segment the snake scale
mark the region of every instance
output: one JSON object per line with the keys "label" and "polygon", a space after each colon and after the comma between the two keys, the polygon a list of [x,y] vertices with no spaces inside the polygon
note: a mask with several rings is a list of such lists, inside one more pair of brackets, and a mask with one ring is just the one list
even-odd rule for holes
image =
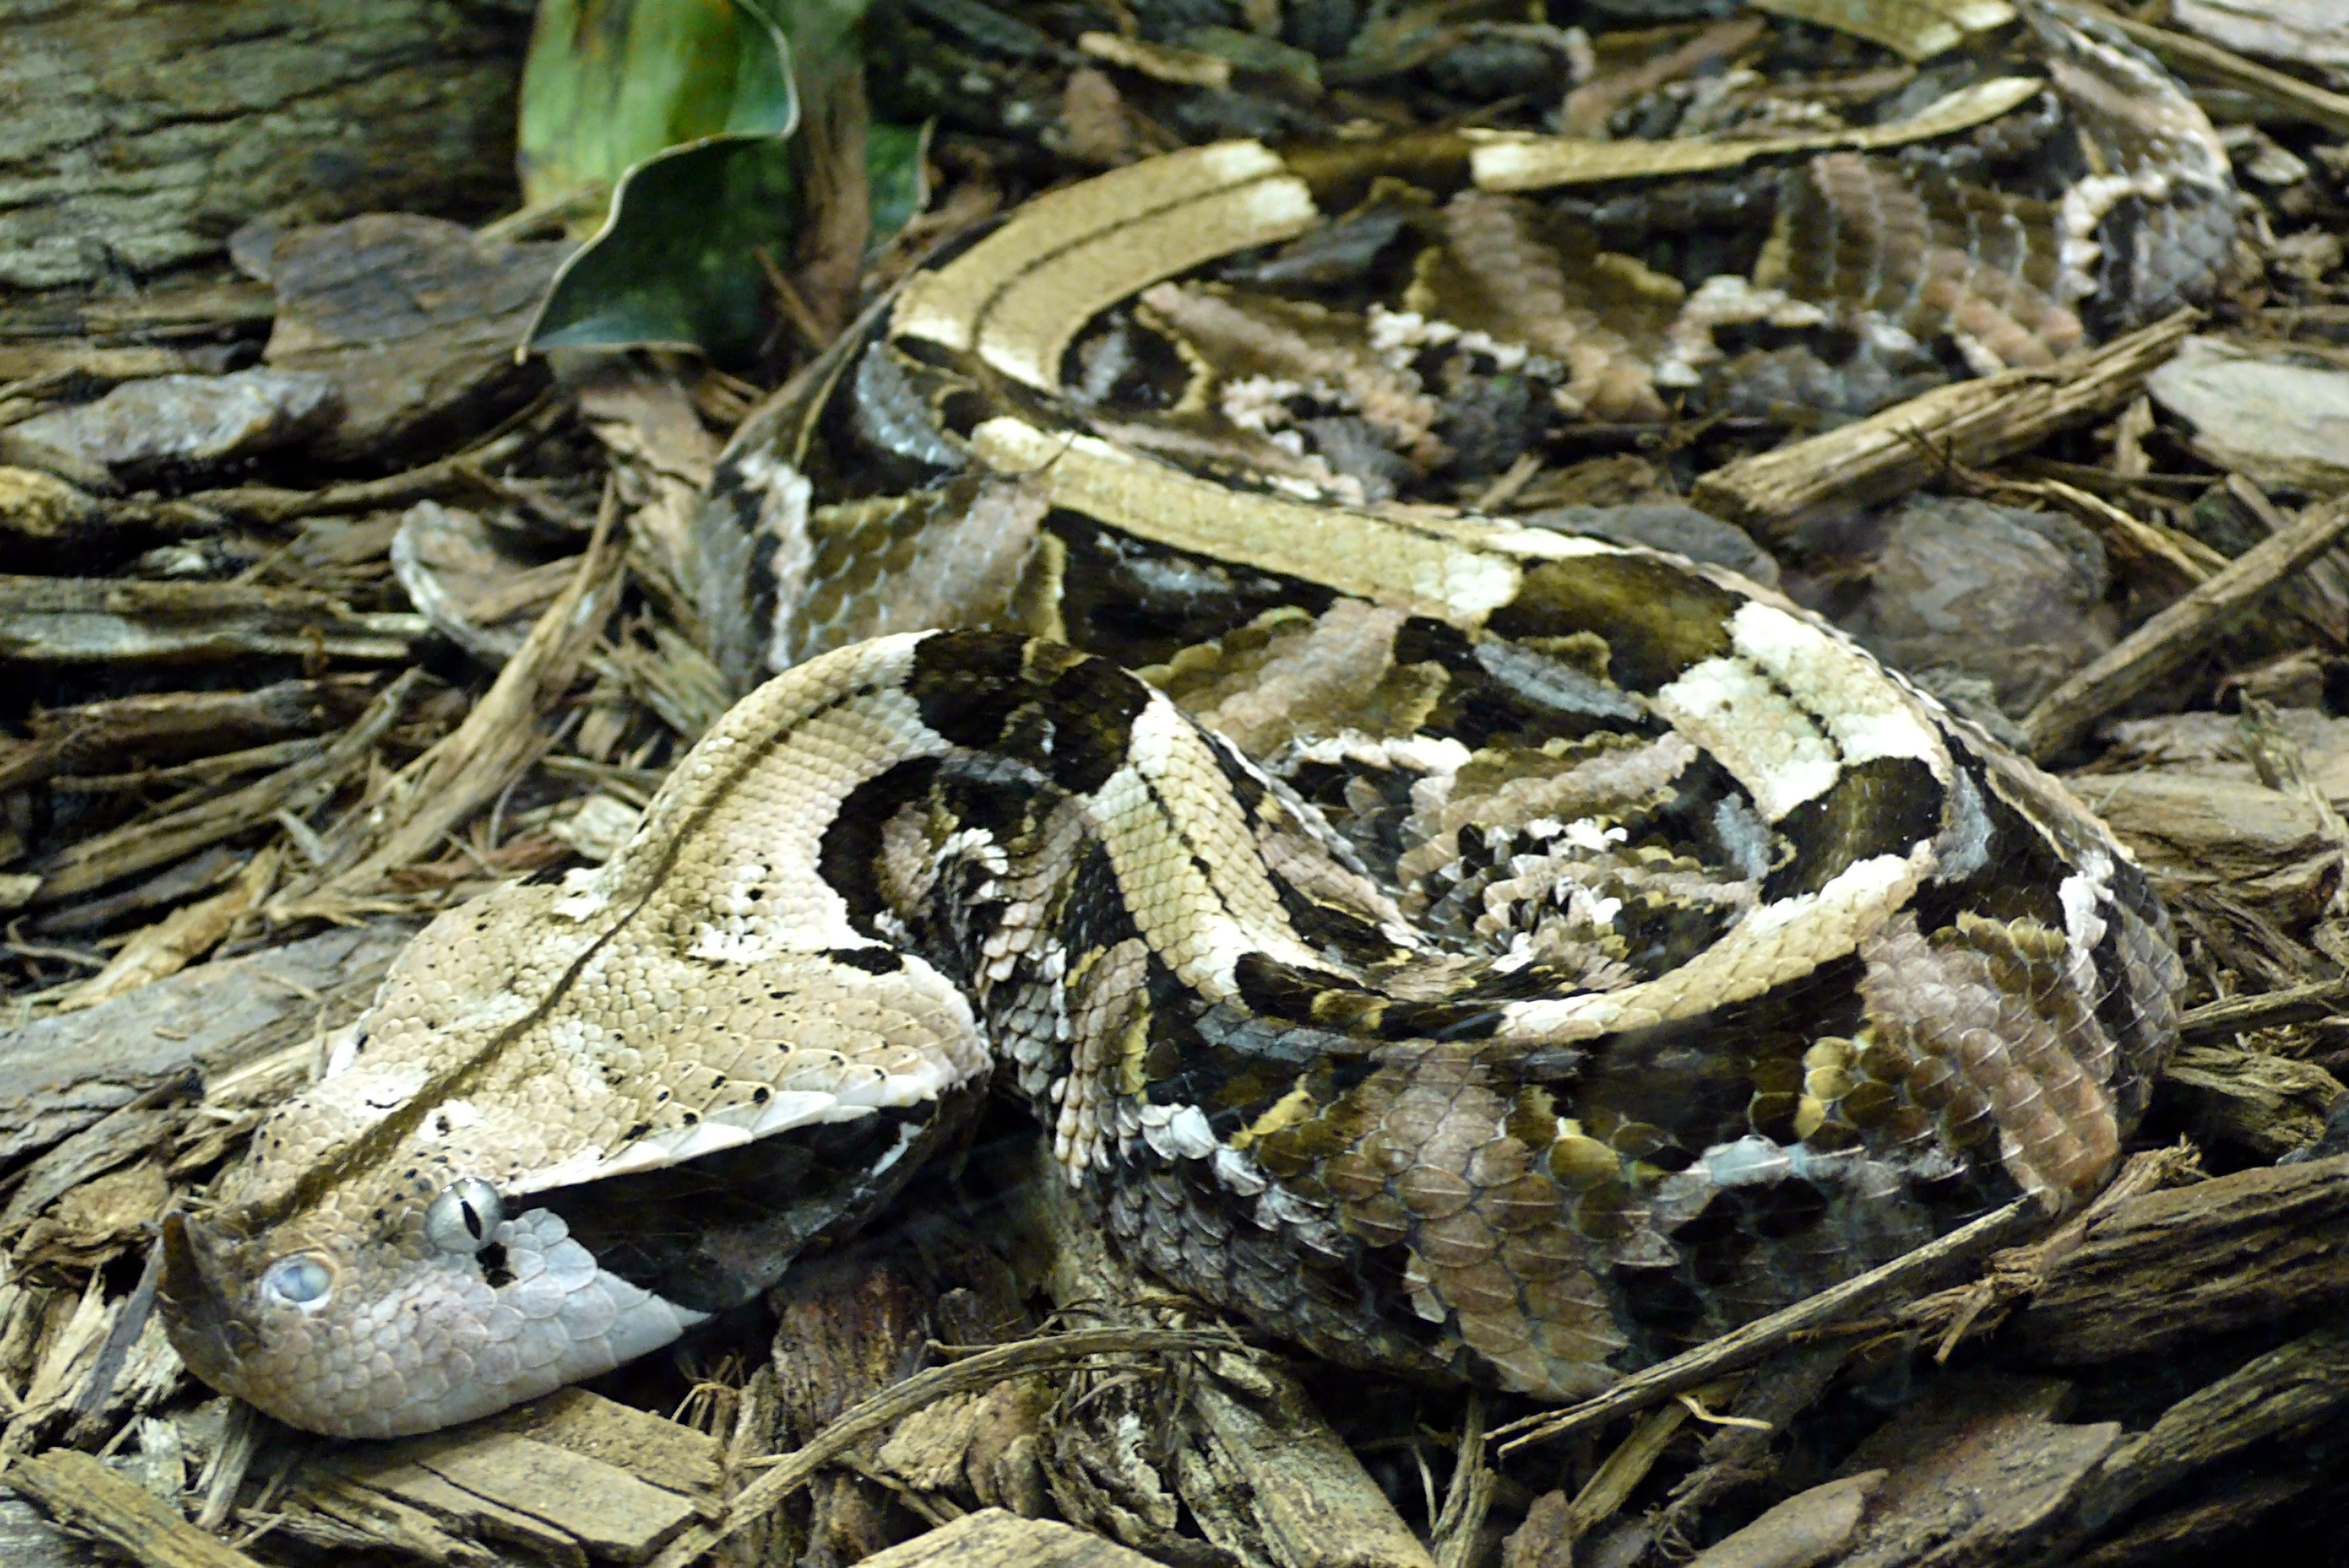
{"label": "snake scale", "polygon": [[[495,1410],[644,1354],[772,1284],[804,1246],[868,1218],[997,1091],[1031,1105],[1061,1170],[1126,1254],[1180,1290],[1339,1361],[1567,1398],[1899,1253],[2021,1191],[2063,1209],[2106,1179],[2175,1036],[2179,966],[2145,877],[2064,789],[1910,687],[1822,621],[1724,567],[1413,499],[1469,429],[1431,413],[1449,363],[1528,387],[1558,417],[1637,421],[1751,383],[1793,337],[1728,350],[1708,335],[1736,317],[1973,366],[2033,363],[2204,288],[2232,242],[2232,189],[2199,111],[2142,58],[2052,12],[2032,12],[1914,158],[1831,147],[1779,159],[1778,276],[1672,294],[1639,258],[1553,241],[1604,227],[1607,189],[1541,201],[1489,189],[1530,141],[1440,138],[1340,157],[1225,140],[1050,192],[936,261],[735,439],[711,492],[708,621],[722,663],[779,667],[683,757],[616,857],[555,884],[511,885],[440,916],[409,948],[316,1085],[270,1114],[206,1211],[166,1222],[163,1297],[173,1341],[199,1376],[304,1429],[359,1437],[418,1432]],[[1364,246],[1420,245],[1401,302],[1304,304],[1257,285]],[[2070,162],[2062,190],[1992,200],[1951,173],[2006,148]],[[1656,305],[1628,326],[1593,315],[1597,275]]]}

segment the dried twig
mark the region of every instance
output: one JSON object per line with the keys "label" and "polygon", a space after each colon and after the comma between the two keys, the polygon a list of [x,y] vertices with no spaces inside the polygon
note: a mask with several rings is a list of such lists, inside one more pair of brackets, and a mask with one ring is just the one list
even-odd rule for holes
{"label": "dried twig", "polygon": [[2140,693],[2199,652],[2282,583],[2331,550],[2349,529],[2349,497],[2311,508],[2297,521],[2253,547],[2048,694],[2023,722],[2033,756],[2044,758],[2061,751],[2084,737],[2097,718]]}
{"label": "dried twig", "polygon": [[358,720],[319,756],[295,764],[229,793],[160,818],[132,824],[70,845],[33,868],[44,878],[34,903],[54,903],[139,871],[160,865],[269,821],[280,807],[331,787],[365,763],[378,740],[391,726],[423,671],[411,667],[383,690]]}
{"label": "dried twig", "polygon": [[505,500],[504,490],[486,472],[487,467],[521,454],[538,436],[535,428],[515,428],[467,450],[398,473],[377,479],[332,484],[313,491],[254,485],[194,492],[182,504],[254,522],[279,523],[316,516],[367,511],[400,507],[423,499],[468,492],[495,500]]}
{"label": "dried twig", "polygon": [[425,618],[407,612],[357,612],[328,593],[222,583],[150,583],[114,579],[0,576],[0,656],[34,663],[156,663],[274,655],[387,662],[407,659],[412,643],[429,629]]}
{"label": "dried twig", "polygon": [[1505,1455],[1528,1445],[1586,1429],[1698,1387],[1754,1361],[1801,1331],[1816,1328],[1856,1313],[1883,1294],[1924,1279],[1936,1271],[2007,1236],[2037,1216],[2037,1202],[2021,1198],[1893,1261],[1627,1377],[1601,1394],[1564,1409],[1526,1418],[1495,1429],[1494,1436],[1509,1438],[1499,1450]]}
{"label": "dried twig", "polygon": [[2194,1045],[2224,1041],[2246,1031],[2308,1022],[2336,1016],[2349,1008],[2349,980],[2324,980],[2255,995],[2227,997],[2185,1012],[2180,1020],[2180,1045]]}
{"label": "dried twig", "polygon": [[2221,84],[2244,92],[2272,112],[2340,134],[2349,133],[2349,98],[2261,65],[2205,40],[2116,15],[2094,5],[2091,11],[2183,75]]}
{"label": "dried twig", "polygon": [[616,526],[616,505],[607,502],[573,582],[534,624],[524,643],[459,727],[399,772],[381,800],[351,812],[349,836],[338,831],[332,843],[334,861],[270,903],[274,920],[341,913],[372,892],[387,872],[440,851],[444,835],[500,794],[539,754],[543,741],[539,719],[572,686],[616,602],[626,552],[626,533]]}
{"label": "dried twig", "polygon": [[1008,1377],[1073,1367],[1099,1355],[1143,1355],[1231,1348],[1231,1337],[1222,1333],[1142,1328],[1081,1330],[999,1346],[955,1363],[919,1373],[849,1408],[803,1447],[766,1463],[763,1472],[732,1499],[719,1522],[693,1526],[667,1546],[653,1563],[652,1568],[684,1568],[759,1521],[828,1464],[916,1410],[957,1394],[979,1392]]}
{"label": "dried twig", "polygon": [[1945,460],[1978,466],[2024,449],[2060,429],[2106,412],[2137,394],[2147,376],[2170,356],[2199,318],[2198,312],[2185,310],[2048,370],[2019,370],[1943,387],[1840,428],[1720,468],[1696,481],[1692,501],[1773,538],[1783,538],[1796,521],[1824,507],[1856,508],[1884,500],[1928,481]]}

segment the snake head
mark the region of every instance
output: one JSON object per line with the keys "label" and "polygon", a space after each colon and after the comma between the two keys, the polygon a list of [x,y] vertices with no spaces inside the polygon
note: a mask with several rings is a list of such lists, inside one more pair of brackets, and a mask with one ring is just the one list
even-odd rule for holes
{"label": "snake head", "polygon": [[509,1217],[489,1183],[467,1178],[449,1182],[426,1202],[347,1210],[330,1201],[270,1226],[233,1211],[210,1220],[175,1213],[164,1221],[161,1300],[170,1339],[199,1377],[293,1426],[331,1437],[392,1437],[429,1430],[494,1412],[602,1371],[667,1342],[701,1317],[605,1274],[552,1210],[531,1209]]}

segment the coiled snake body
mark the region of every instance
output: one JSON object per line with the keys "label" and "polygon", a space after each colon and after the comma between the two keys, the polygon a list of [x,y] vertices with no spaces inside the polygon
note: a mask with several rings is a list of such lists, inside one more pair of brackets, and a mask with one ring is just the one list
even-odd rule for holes
{"label": "coiled snake body", "polygon": [[[619,856],[560,885],[513,885],[441,916],[409,948],[322,1082],[268,1118],[210,1214],[167,1223],[165,1294],[174,1341],[200,1376],[301,1427],[350,1436],[429,1430],[605,1370],[766,1287],[812,1237],[866,1217],[962,1125],[989,1081],[1028,1100],[1116,1243],[1174,1285],[1338,1359],[1566,1398],[1892,1255],[2019,1190],[2065,1206],[2105,1180],[2174,1035],[2178,961],[2143,876],[2061,787],[1947,715],[1822,622],[1724,569],[1435,506],[1375,503],[1333,463],[1258,464],[1195,365],[1163,418],[1135,414],[1130,365],[1209,359],[1205,339],[1297,366],[1303,350],[1256,330],[1280,313],[1179,277],[1222,256],[1311,235],[1329,195],[1306,166],[1249,142],[1181,152],[1042,199],[909,287],[809,391],[754,418],[715,486],[712,583],[763,583],[750,604],[704,594],[721,659],[791,666],[740,702],[679,763]],[[2229,189],[2197,159],[2186,100],[2097,101],[2093,84],[2149,67],[2045,21],[2066,112],[2170,116],[2165,179],[2111,161],[2069,257],[2101,235],[2104,278],[2176,274],[2137,304],[2162,306],[2192,273],[2152,253],[2207,252]],[[1411,355],[1512,352],[1496,310],[1378,356],[1281,316],[1321,368],[1287,378],[1413,450]],[[1632,416],[1674,384],[1624,335],[1585,331],[1542,361],[1558,407]],[[2024,356],[2026,302],[1979,246],[1942,325],[1984,354]],[[1452,223],[1454,260],[1510,247],[1472,188]],[[1857,159],[1807,179],[1879,178]]]}

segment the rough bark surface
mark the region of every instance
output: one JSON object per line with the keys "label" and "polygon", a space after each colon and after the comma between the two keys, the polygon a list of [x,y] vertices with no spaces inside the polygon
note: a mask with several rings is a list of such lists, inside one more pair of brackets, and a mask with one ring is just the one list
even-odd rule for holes
{"label": "rough bark surface", "polygon": [[407,210],[477,219],[514,204],[512,110],[531,11],[524,0],[379,0],[365,5],[324,7],[300,0],[0,0],[0,284],[39,289],[143,275],[222,253],[228,233],[247,221],[319,222],[369,210]]}

